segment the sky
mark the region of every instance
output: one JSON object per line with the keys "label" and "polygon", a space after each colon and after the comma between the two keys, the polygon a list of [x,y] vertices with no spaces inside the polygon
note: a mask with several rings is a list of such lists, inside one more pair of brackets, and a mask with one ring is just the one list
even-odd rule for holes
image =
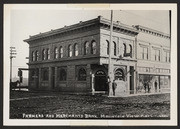
{"label": "sky", "polygon": [[[28,68],[28,65],[25,63],[28,63],[28,59],[25,58],[29,56],[29,45],[25,42],[22,40],[28,39],[30,35],[34,35],[48,31],[52,29],[57,29],[66,26],[74,24],[79,23],[79,21],[84,21],[96,18],[100,15],[104,17],[105,18],[110,19],[110,10],[58,10],[46,9],[42,10],[34,9],[14,9],[16,10],[11,10],[10,21],[10,45],[16,48],[17,53],[16,58],[13,59],[13,77],[17,77],[17,72],[18,68]],[[113,13],[113,20],[115,21],[119,21],[123,23],[131,26],[134,25],[140,25],[157,30],[161,31],[165,33],[169,34],[169,11],[167,10],[138,10],[115,10]],[[27,72],[25,72],[23,76],[27,77]]]}

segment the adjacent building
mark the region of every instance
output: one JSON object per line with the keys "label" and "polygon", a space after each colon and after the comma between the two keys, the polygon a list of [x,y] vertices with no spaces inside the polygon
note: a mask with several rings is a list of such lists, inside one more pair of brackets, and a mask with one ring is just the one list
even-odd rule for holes
{"label": "adjacent building", "polygon": [[[99,92],[106,93],[108,90],[108,66],[110,30],[110,20],[106,19],[101,16],[94,19],[76,24],[47,32],[38,34],[30,37],[24,41],[29,44],[29,90],[49,90],[66,92],[90,92],[94,93]],[[113,23],[113,27],[112,58],[114,76],[117,86],[116,92],[121,96],[127,96],[133,94],[163,92],[170,92],[170,86],[170,35],[139,25],[129,26],[117,21]]]}

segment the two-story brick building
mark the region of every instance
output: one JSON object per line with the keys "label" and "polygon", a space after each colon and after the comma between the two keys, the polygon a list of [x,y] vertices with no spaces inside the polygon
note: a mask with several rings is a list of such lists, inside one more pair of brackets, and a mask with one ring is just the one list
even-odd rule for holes
{"label": "two-story brick building", "polygon": [[[107,83],[108,69],[109,45],[110,33],[110,21],[100,16],[94,19],[69,26],[65,26],[62,28],[32,36],[24,41],[28,43],[30,51],[29,52],[29,90],[51,90],[60,91],[83,92],[106,92],[108,89]],[[146,89],[150,92],[156,92],[168,90],[170,87],[170,36],[161,32],[138,25],[134,26],[130,26],[117,22],[113,22],[113,37],[112,58],[114,77],[118,86],[117,91],[120,95],[125,96],[131,94],[144,93]],[[144,83],[148,81],[148,87],[144,88]],[[157,82],[157,87],[156,89],[155,82]]]}

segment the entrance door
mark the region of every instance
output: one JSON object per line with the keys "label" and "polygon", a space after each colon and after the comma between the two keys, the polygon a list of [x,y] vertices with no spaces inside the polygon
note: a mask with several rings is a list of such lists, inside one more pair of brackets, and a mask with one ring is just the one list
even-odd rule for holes
{"label": "entrance door", "polygon": [[96,72],[95,77],[95,91],[108,91],[108,88],[106,75],[104,71],[100,70]]}

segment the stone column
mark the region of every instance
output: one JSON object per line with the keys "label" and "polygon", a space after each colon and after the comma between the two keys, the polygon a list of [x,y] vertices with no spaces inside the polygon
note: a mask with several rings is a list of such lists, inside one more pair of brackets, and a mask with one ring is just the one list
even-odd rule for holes
{"label": "stone column", "polygon": [[127,78],[127,86],[126,84],[127,88],[126,86],[127,92],[126,94],[129,95],[130,93],[129,89],[130,91],[130,71],[129,73],[130,69],[130,66],[127,66],[127,73],[128,71]]}
{"label": "stone column", "polygon": [[92,79],[91,80],[92,91],[92,95],[94,95],[95,91],[94,86],[94,77],[95,77],[93,73],[91,76]]}

